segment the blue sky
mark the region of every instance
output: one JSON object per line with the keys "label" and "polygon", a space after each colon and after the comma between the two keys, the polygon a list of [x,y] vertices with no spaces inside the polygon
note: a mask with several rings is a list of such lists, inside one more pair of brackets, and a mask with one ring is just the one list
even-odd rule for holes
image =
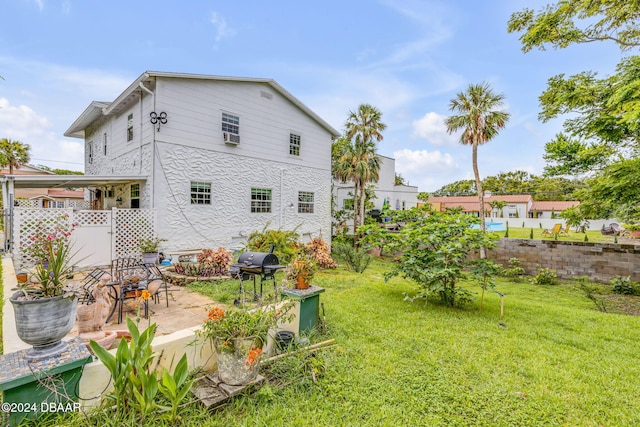
{"label": "blue sky", "polygon": [[374,0],[305,2],[297,1],[152,1],[4,0],[1,8],[0,45],[0,130],[0,136],[31,144],[32,164],[83,171],[83,140],[63,137],[64,132],[92,101],[112,101],[145,70],[272,78],[341,132],[349,111],[367,102],[381,110],[387,127],[378,153],[396,158],[396,171],[422,191],[432,191],[451,181],[472,178],[471,149],[458,143],[458,137],[447,135],[442,121],[448,114],[449,100],[472,83],[487,82],[506,97],[505,109],[512,115],[507,127],[492,141],[479,149],[479,167],[482,177],[518,169],[538,174],[542,173],[544,145],[561,129],[561,119],[543,124],[537,120],[539,96],[551,75],[592,70],[603,76],[612,73],[621,55],[612,44],[576,46],[562,50],[521,52],[518,36],[505,31],[510,14],[527,6],[539,10],[547,1],[478,0]]}

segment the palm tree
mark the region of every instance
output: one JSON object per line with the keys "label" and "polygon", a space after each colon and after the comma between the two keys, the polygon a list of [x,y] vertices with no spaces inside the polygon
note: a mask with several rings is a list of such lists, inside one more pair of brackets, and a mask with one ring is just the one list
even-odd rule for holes
{"label": "palm tree", "polygon": [[377,153],[377,143],[383,139],[382,132],[386,129],[386,125],[381,120],[382,113],[376,108],[368,104],[361,104],[355,112],[351,111],[345,124],[345,138],[350,142],[345,145],[337,165],[335,177],[344,181],[351,179],[354,183],[354,242],[357,242],[357,235],[356,231],[358,226],[364,224],[365,198],[366,184],[370,182],[377,182],[379,177],[380,163]]}
{"label": "palm tree", "polygon": [[503,208],[506,207],[507,203],[505,201],[499,200],[495,200],[490,202],[489,201],[489,205],[494,209],[498,210],[500,214],[500,217],[503,217]]}
{"label": "palm tree", "polygon": [[25,144],[18,141],[13,141],[6,138],[0,139],[0,164],[2,167],[9,166],[9,174],[13,174],[14,168],[18,169],[23,165],[28,163],[30,159],[29,151],[31,147],[27,144]]}
{"label": "palm tree", "polygon": [[[484,203],[484,196],[477,163],[477,156],[478,146],[489,141],[497,135],[500,129],[504,128],[509,118],[509,113],[497,110],[503,105],[504,95],[494,93],[487,82],[481,84],[471,84],[465,92],[458,93],[455,98],[450,101],[449,110],[458,114],[448,117],[445,121],[448,133],[450,134],[462,129],[460,141],[463,145],[472,145],[472,160],[477,192],[479,200],[481,222],[480,229],[485,232]],[[486,258],[486,251],[483,247],[480,252],[480,258]]]}

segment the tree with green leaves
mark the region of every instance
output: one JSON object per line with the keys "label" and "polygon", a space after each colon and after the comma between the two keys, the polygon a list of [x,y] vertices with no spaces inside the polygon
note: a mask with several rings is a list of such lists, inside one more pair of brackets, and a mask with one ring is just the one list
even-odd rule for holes
{"label": "tree with green leaves", "polygon": [[368,104],[361,104],[356,111],[351,111],[345,124],[345,136],[341,139],[336,148],[335,161],[333,169],[334,177],[344,182],[352,181],[354,185],[355,199],[358,203],[354,203],[354,245],[357,245],[357,227],[364,224],[366,193],[367,183],[377,182],[379,177],[380,161],[377,152],[377,143],[383,139],[382,132],[386,129],[386,125],[381,121],[382,113],[374,107]]}
{"label": "tree with green leaves", "polygon": [[468,179],[470,180],[460,180],[443,186],[439,189],[433,192],[432,196],[438,197],[453,196],[462,196],[477,195],[477,193],[474,180]]}
{"label": "tree with green leaves", "polygon": [[[391,271],[385,274],[385,280],[398,275],[415,281],[420,289],[419,294],[408,299],[438,297],[443,304],[451,307],[464,305],[472,299],[471,293],[463,287],[459,286],[459,282],[467,277],[466,269],[479,263],[473,261],[469,255],[474,251],[486,247],[493,247],[497,238],[494,233],[485,233],[471,227],[479,222],[478,218],[464,214],[457,210],[442,212],[431,211],[426,216],[423,210],[416,208],[404,212],[412,213],[412,220],[403,227],[391,242],[390,252],[400,254]],[[481,286],[485,289],[489,283],[490,270],[485,269]],[[487,266],[490,262],[484,262],[482,266]]]}
{"label": "tree with green leaves", "polygon": [[417,197],[416,195],[417,200],[424,202],[427,202],[430,196],[428,192],[424,192],[418,192]]}
{"label": "tree with green leaves", "polygon": [[[540,97],[542,110],[538,118],[544,122],[563,115],[570,117],[564,123],[564,132],[546,145],[545,159],[548,163],[544,173],[551,175],[575,175],[588,177],[585,188],[577,192],[582,202],[579,209],[585,218],[605,218],[613,215],[628,217],[640,212],[640,195],[637,191],[629,192],[628,188],[637,189],[640,185],[640,176],[635,169],[640,148],[640,94],[638,83],[640,79],[640,56],[634,55],[622,59],[613,75],[601,79],[591,70],[566,77],[562,74],[549,78],[547,88]],[[640,2],[623,0],[561,0],[537,12],[527,9],[512,15],[508,27],[509,32],[519,32],[523,51],[527,52],[534,48],[544,50],[546,46],[564,48],[575,43],[579,44],[597,41],[614,42],[622,52],[637,50],[640,45]]]}
{"label": "tree with green leaves", "polygon": [[[479,202],[480,221],[480,229],[485,232],[484,203],[484,198],[481,179],[479,174],[477,156],[478,147],[494,138],[505,125],[509,118],[509,114],[498,109],[503,106],[504,95],[494,93],[487,82],[480,84],[471,84],[465,92],[458,93],[456,97],[450,101],[449,109],[455,114],[445,119],[448,133],[454,133],[462,129],[460,141],[463,145],[472,145],[472,163]],[[480,252],[480,258],[486,258],[486,252],[483,247]]]}
{"label": "tree with green leaves", "polygon": [[30,145],[4,138],[0,140],[0,164],[2,167],[9,166],[9,174],[13,174],[14,169],[18,169],[29,162],[30,158]]}

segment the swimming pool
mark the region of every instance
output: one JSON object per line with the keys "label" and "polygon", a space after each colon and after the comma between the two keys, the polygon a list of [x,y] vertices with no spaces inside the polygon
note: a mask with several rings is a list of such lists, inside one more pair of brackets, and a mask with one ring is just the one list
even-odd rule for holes
{"label": "swimming pool", "polygon": [[[487,231],[506,231],[506,227],[504,223],[500,222],[485,222],[485,227]],[[479,229],[481,225],[477,224],[475,224],[471,226],[474,229]]]}

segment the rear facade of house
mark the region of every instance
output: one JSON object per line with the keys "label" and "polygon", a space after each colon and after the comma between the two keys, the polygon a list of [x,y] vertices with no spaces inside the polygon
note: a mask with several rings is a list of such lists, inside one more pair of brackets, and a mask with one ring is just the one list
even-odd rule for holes
{"label": "rear facade of house", "polygon": [[272,80],[153,72],[145,72],[112,102],[93,102],[64,135],[85,138],[85,173],[89,175],[112,176],[141,176],[138,182],[101,188],[94,192],[94,205],[104,208],[151,208],[156,210],[158,235],[167,239],[166,251],[222,247],[240,249],[251,232],[265,228],[296,229],[304,241],[319,236],[329,239],[331,231],[331,142],[338,132]]}

